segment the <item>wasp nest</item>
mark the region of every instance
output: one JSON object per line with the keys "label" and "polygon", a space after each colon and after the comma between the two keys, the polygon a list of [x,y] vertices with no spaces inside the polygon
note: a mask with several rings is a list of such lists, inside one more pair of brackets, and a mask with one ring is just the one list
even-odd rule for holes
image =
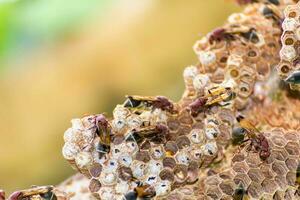
{"label": "wasp nest", "polygon": [[[195,43],[194,50],[199,59],[199,63],[186,68],[183,73],[186,89],[181,100],[175,103],[163,96],[141,96],[133,95],[127,96],[124,103],[116,106],[111,119],[102,114],[91,115],[71,120],[72,125],[64,134],[65,143],[62,152],[64,157],[72,167],[81,173],[63,183],[55,189],[51,188],[41,192],[36,187],[31,197],[23,196],[28,193],[24,191],[19,199],[48,199],[42,195],[52,195],[59,199],[98,199],[107,200],[164,199],[172,200],[191,199],[242,199],[248,197],[252,199],[299,199],[300,168],[299,163],[300,146],[299,141],[300,116],[297,112],[300,104],[298,99],[277,87],[278,81],[273,71],[277,69],[279,76],[289,82],[294,77],[294,86],[299,81],[297,67],[299,4],[291,0],[267,0],[263,1],[241,0],[240,4],[255,3],[246,7],[244,12],[232,14],[224,26],[213,31]],[[280,36],[283,44],[280,51]]]}
{"label": "wasp nest", "polygon": [[291,88],[294,89],[300,90],[299,84],[300,82],[300,56],[299,58],[300,49],[300,3],[293,5],[289,5],[285,8],[284,13],[284,19],[282,23],[282,27],[283,33],[281,37],[281,41],[282,47],[280,51],[280,58],[281,60],[277,67],[277,70],[281,78],[290,84]]}

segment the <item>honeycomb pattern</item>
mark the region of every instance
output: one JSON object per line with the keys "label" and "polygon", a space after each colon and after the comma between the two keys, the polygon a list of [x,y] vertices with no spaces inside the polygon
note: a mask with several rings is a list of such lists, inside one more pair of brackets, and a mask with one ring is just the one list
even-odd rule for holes
{"label": "honeycomb pattern", "polygon": [[299,63],[300,59],[299,57],[300,45],[300,26],[299,28],[300,23],[299,19],[300,11],[300,4],[299,2],[296,4],[287,6],[284,11],[284,20],[282,23],[283,35],[282,33],[281,39],[282,47],[280,51],[280,55],[281,61],[277,66],[277,70],[280,77],[285,80],[290,84],[291,88],[296,90],[300,90],[299,84],[300,80],[300,71],[299,73],[300,67]]}
{"label": "honeycomb pattern", "polygon": [[[222,83],[226,87],[231,87],[236,94],[233,105],[237,110],[242,110],[251,103],[251,98],[248,98],[253,94],[256,81],[265,81],[269,76],[271,71],[271,67],[279,62],[278,57],[279,44],[272,39],[275,37],[279,37],[281,33],[280,28],[278,24],[282,15],[277,7],[267,4],[259,5],[250,6],[243,14],[234,14],[229,17],[227,25],[210,33],[207,38],[203,38],[195,43],[194,50],[198,56],[200,61],[198,69],[201,73],[209,74],[210,80],[215,84]],[[188,84],[193,81],[186,80],[186,86],[187,90],[186,95],[191,96],[196,93],[195,90],[200,86],[194,87]],[[216,72],[221,67],[222,68],[223,80],[215,82],[213,78]],[[266,17],[262,11],[267,8],[271,9],[273,13],[274,17],[265,21]],[[258,21],[263,22],[253,25],[252,21]],[[197,78],[196,71],[198,70],[193,69],[195,78]],[[221,66],[219,61],[224,61]],[[185,69],[191,71],[191,67]],[[191,72],[186,74],[192,74]],[[186,78],[194,77],[192,76]]]}
{"label": "honeycomb pattern", "polygon": [[[207,172],[198,184],[198,188],[200,188],[200,193],[196,195],[198,198],[209,199],[227,199],[247,197],[251,199],[298,199],[297,193],[296,176],[295,174],[300,160],[299,154],[294,154],[300,150],[299,135],[292,131],[286,131],[282,129],[274,129],[273,131],[264,133],[271,146],[271,155],[265,162],[254,163],[249,160],[260,160],[258,154],[249,150],[250,143],[244,146],[240,149],[236,149],[237,152],[233,152],[233,154],[235,159],[228,158],[230,159],[225,167],[213,167],[214,173]],[[288,144],[292,141],[295,152],[286,153],[290,148]],[[282,136],[278,146],[278,141],[272,139],[279,137]],[[278,152],[286,156],[283,158],[278,156]],[[178,191],[172,193],[178,195]],[[254,159],[246,159],[249,157]],[[293,163],[291,165],[286,163]]]}
{"label": "honeycomb pattern", "polygon": [[[73,166],[90,179],[89,189],[94,195],[106,199],[113,198],[117,199],[125,195],[130,191],[134,191],[137,186],[136,179],[154,188],[156,192],[156,196],[164,196],[170,191],[188,184],[192,184],[198,180],[199,166],[207,166],[218,157],[217,153],[219,148],[224,148],[224,144],[228,144],[230,140],[230,136],[228,120],[232,118],[230,110],[222,110],[222,109],[211,115],[211,120],[205,120],[200,123],[195,120],[186,109],[181,111],[175,116],[164,112],[166,121],[154,121],[157,119],[150,119],[150,124],[163,125],[168,131],[163,135],[168,140],[163,146],[162,142],[157,142],[150,138],[139,138],[135,137],[132,131],[137,131],[138,128],[147,129],[151,126],[133,128],[128,125],[127,131],[122,130],[116,137],[112,137],[112,141],[110,145],[110,151],[105,154],[99,150],[100,141],[96,132],[95,119],[98,116],[88,116],[81,119],[72,120],[72,128],[68,129],[65,134],[65,139],[66,143],[63,149],[63,154]],[[132,118],[133,113],[121,105],[115,109],[114,113],[126,112]],[[79,135],[80,131],[80,137],[74,142],[70,135],[74,134]],[[75,146],[77,151],[69,150],[69,146]],[[209,129],[202,130],[204,127],[209,125]],[[93,140],[89,139],[91,135],[95,136]],[[219,129],[217,125],[222,125]],[[221,120],[218,116],[222,116]]]}
{"label": "honeycomb pattern", "polygon": [[[250,119],[256,123],[259,123],[259,119],[264,121],[264,126],[269,128],[276,127],[281,128],[279,127],[289,130],[299,130],[300,128],[300,117],[295,110],[297,110],[297,106],[300,106],[300,102],[294,99],[287,98],[287,94],[283,94],[280,100],[274,101],[264,105],[264,109],[261,109],[261,106],[259,105],[254,106],[253,110],[249,111],[250,112],[246,114],[253,117]],[[283,121],[282,116],[285,116]],[[285,105],[289,105],[288,107]],[[269,111],[272,110],[272,112]]]}
{"label": "honeycomb pattern", "polygon": [[[295,174],[300,160],[300,156],[296,152],[300,151],[300,142],[299,133],[292,131],[286,131],[283,129],[276,129],[264,133],[272,148],[270,157],[265,161],[258,164],[254,164],[247,159],[248,156],[253,157],[253,159],[260,160],[258,154],[248,149],[250,143],[247,144],[240,149],[235,149],[231,154],[233,155],[234,159],[229,158],[225,165],[220,166],[216,166],[210,169],[203,169],[199,177],[199,181],[192,185],[187,185],[175,189],[168,195],[160,199],[165,199],[169,200],[178,199],[227,199],[247,197],[250,199],[298,199],[297,193],[296,176]],[[294,151],[289,153],[290,145],[292,142]],[[286,156],[283,158],[278,156],[278,152]]]}

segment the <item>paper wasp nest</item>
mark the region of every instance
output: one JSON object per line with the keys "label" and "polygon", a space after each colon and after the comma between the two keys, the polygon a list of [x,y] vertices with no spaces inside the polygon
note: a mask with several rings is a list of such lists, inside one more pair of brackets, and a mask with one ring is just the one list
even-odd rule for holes
{"label": "paper wasp nest", "polygon": [[277,68],[279,74],[281,78],[286,80],[290,84],[292,89],[300,90],[299,84],[300,76],[299,69],[300,71],[300,56],[299,58],[300,49],[300,3],[293,5],[289,5],[285,8],[284,13],[284,19],[282,23],[283,35],[282,33],[281,39],[282,47],[280,51],[280,58],[281,60]]}
{"label": "paper wasp nest", "polygon": [[[65,144],[62,151],[64,158],[70,162],[71,166],[82,174],[68,180],[53,190],[56,199],[97,199],[108,200],[163,199],[172,200],[195,199],[299,199],[300,165],[300,132],[299,97],[290,95],[290,91],[280,87],[278,76],[291,84],[293,89],[297,89],[299,83],[298,48],[299,4],[291,0],[267,0],[263,1],[239,0],[240,4],[253,3],[246,7],[244,12],[232,14],[224,26],[213,31],[195,43],[194,50],[199,59],[199,63],[186,68],[183,73],[186,89],[180,101],[175,103],[163,96],[141,96],[135,95],[127,96],[124,103],[116,106],[113,112],[113,118],[109,119],[102,114],[93,115],[71,120],[72,125],[64,134]],[[26,192],[22,191],[16,199],[24,199]],[[42,200],[44,193],[37,191]]]}

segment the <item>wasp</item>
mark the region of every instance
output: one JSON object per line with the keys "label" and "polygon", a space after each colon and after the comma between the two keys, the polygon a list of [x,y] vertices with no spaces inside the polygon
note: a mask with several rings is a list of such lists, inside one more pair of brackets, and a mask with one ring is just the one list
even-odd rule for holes
{"label": "wasp", "polygon": [[154,125],[143,127],[138,129],[134,129],[130,132],[126,138],[126,140],[130,140],[131,139],[135,141],[135,142],[139,144],[140,143],[146,139],[147,139],[155,143],[163,143],[164,140],[165,142],[165,137],[168,131],[168,127],[162,124],[156,124],[158,125]]}
{"label": "wasp", "polygon": [[31,188],[26,190],[17,191],[10,195],[9,200],[18,200],[22,199],[35,200],[57,200],[57,199],[56,195],[52,192],[54,188],[53,186],[35,186]]}
{"label": "wasp", "polygon": [[193,117],[196,117],[200,112],[204,110],[208,107],[217,103],[223,106],[226,106],[230,100],[234,99],[236,96],[235,92],[229,87],[216,86],[208,90],[208,94],[207,94],[204,96],[197,98],[196,100],[189,104],[188,109]]}
{"label": "wasp", "polygon": [[247,135],[249,139],[251,142],[251,146],[255,148],[255,150],[257,150],[259,151],[259,155],[262,160],[266,160],[270,155],[270,151],[269,144],[265,136],[248,120],[243,117],[244,116],[239,115],[237,118],[237,120],[242,128],[246,130],[247,131]]}
{"label": "wasp", "polygon": [[[233,25],[228,27],[226,28],[228,29],[223,28],[219,28],[213,31],[209,36],[209,41],[211,44],[215,41],[219,42],[220,41],[224,40],[229,41],[235,40],[235,35],[238,35],[252,42],[252,43],[256,43],[259,42],[259,38],[254,28],[250,28],[246,26]],[[273,12],[274,16],[276,16]],[[270,10],[272,11],[273,10],[269,9]]]}
{"label": "wasp", "polygon": [[247,31],[243,32],[240,33],[241,36],[253,43],[258,43],[260,39],[259,38],[257,34],[256,29],[252,28],[251,28]]}
{"label": "wasp", "polygon": [[150,96],[146,96],[130,95],[132,96],[127,95],[126,98],[127,98],[123,105],[128,108],[133,108],[139,110],[139,109],[144,110],[152,107],[152,109],[159,109],[167,111],[172,113],[174,110],[174,106],[172,102],[170,100],[163,96],[154,96],[156,97]]}
{"label": "wasp", "polygon": [[221,94],[226,92],[227,90],[231,90],[231,89],[230,87],[226,87],[217,86],[210,88],[208,91],[208,92],[207,96],[211,97],[214,96],[221,95]]}
{"label": "wasp", "polygon": [[272,19],[277,22],[281,22],[282,18],[281,20],[280,14],[281,15],[279,10],[278,9],[275,5],[276,5],[274,1],[273,6],[272,4],[270,5],[266,5],[262,11],[262,14],[268,19]]}
{"label": "wasp", "polygon": [[223,28],[219,28],[210,33],[209,38],[208,38],[210,43],[212,44],[214,41],[219,42],[223,40],[228,41],[232,41],[236,39],[235,35],[241,35],[241,36],[251,40],[253,38],[256,36],[257,41],[258,39],[258,37],[254,31],[254,29],[248,28],[250,27],[233,25],[228,27],[226,28],[228,29]]}
{"label": "wasp", "polygon": [[102,114],[100,114],[95,116],[96,133],[99,137],[99,143],[97,147],[97,151],[104,154],[109,153],[110,149],[111,139],[111,127],[108,121],[104,115]]}
{"label": "wasp", "polygon": [[296,71],[294,72],[288,76],[285,80],[287,83],[298,84],[300,84],[300,71]]}
{"label": "wasp", "polygon": [[223,40],[228,41],[234,40],[234,36],[230,33],[224,28],[218,28],[216,29],[209,34],[209,42],[211,45],[214,41],[219,42]]}
{"label": "wasp", "polygon": [[246,119],[241,115],[237,116],[236,118],[241,127],[247,131],[249,139],[250,138],[254,138],[256,137],[256,133],[260,133],[260,132],[255,126],[252,122]]}
{"label": "wasp", "polygon": [[213,88],[210,90],[208,90],[209,95],[208,93],[207,97],[208,99],[207,102],[205,104],[206,106],[210,106],[214,104],[218,103],[221,105],[227,105],[226,101],[227,102],[235,98],[236,97],[236,93],[231,89],[233,88],[227,87],[225,88],[221,86],[215,88]]}
{"label": "wasp", "polygon": [[155,197],[156,193],[154,189],[154,188],[147,184],[145,184],[139,183],[137,187],[134,188],[134,191],[132,191],[128,193],[124,196],[123,200],[149,200]]}
{"label": "wasp", "polygon": [[243,186],[240,184],[235,190],[235,191],[232,197],[233,197],[233,200],[248,200],[249,198],[248,193],[247,195],[247,190],[245,190]]}

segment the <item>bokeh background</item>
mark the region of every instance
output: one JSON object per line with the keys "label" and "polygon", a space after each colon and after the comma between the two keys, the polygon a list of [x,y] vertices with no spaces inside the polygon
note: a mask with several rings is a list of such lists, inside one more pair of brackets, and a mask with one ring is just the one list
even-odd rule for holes
{"label": "bokeh background", "polygon": [[125,94],[158,95],[165,95],[175,101],[179,99],[183,91],[182,72],[185,66],[195,63],[197,59],[192,50],[193,43],[214,28],[223,24],[228,15],[240,9],[232,1],[218,0],[87,0],[0,0],[0,187],[9,192],[34,185],[57,184],[75,172],[61,156],[62,138],[63,133],[70,125],[70,119],[88,114],[105,112],[109,114],[117,103],[123,102]]}

